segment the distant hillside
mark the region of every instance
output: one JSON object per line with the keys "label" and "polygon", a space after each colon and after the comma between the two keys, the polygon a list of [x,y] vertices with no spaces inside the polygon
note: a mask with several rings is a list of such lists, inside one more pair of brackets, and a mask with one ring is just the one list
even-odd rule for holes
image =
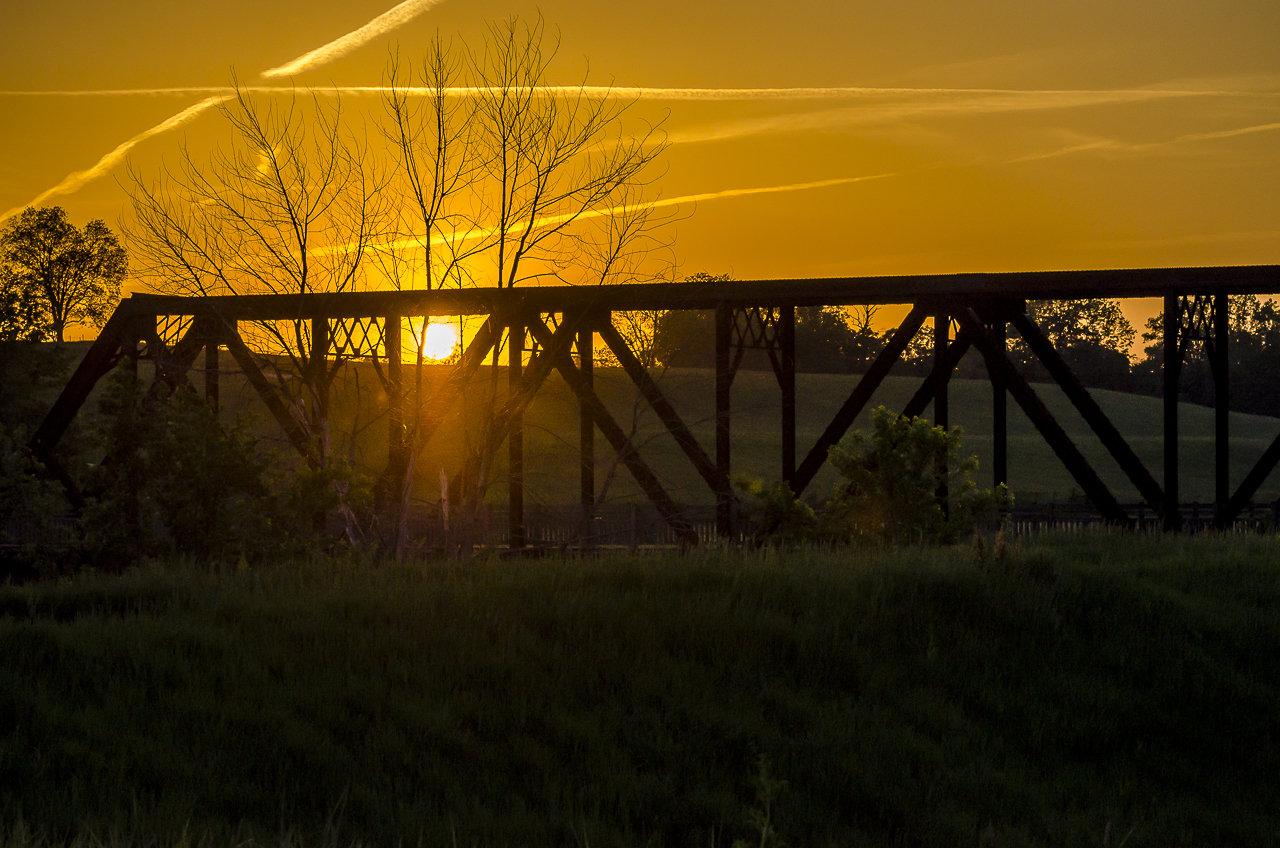
{"label": "distant hillside", "polygon": [[[577,407],[566,385],[553,373],[526,416],[526,487],[530,503],[573,503],[577,495]],[[642,453],[677,501],[710,504],[711,494],[621,370],[597,367],[595,384],[623,428],[633,430]],[[780,473],[780,396],[772,372],[739,371],[733,386],[733,472],[774,480]],[[354,442],[339,440],[338,447],[363,467],[380,471],[386,456],[385,398],[371,366],[364,362],[348,369],[334,387],[335,433],[359,432]],[[1009,463],[1011,488],[1022,502],[1065,499],[1078,493],[1070,475],[1011,399],[1009,403]],[[1095,389],[1092,393],[1159,482],[1162,471],[1162,401],[1157,398]],[[1181,404],[1181,500],[1213,501],[1213,411],[1205,406]],[[856,375],[800,374],[797,378],[798,463],[860,379]],[[966,449],[979,456],[981,484],[989,484],[991,463],[990,385],[984,380],[953,379],[950,396],[951,423],[964,428]],[[710,369],[672,369],[659,376],[662,387],[709,454],[714,450],[713,412],[714,380]],[[1036,391],[1122,502],[1138,502],[1138,494],[1060,391],[1053,384],[1035,384]],[[455,409],[417,464],[419,497],[430,502],[438,497],[438,471],[457,469],[456,454],[476,433],[463,426],[462,409]],[[1232,413],[1232,485],[1238,484],[1280,429],[1280,418]],[[264,442],[287,455],[292,451],[259,400],[238,372],[224,375],[222,393],[225,417],[247,411],[258,419],[256,430]],[[597,436],[598,487],[609,481],[608,497],[626,500],[643,497],[601,436]],[[870,410],[881,404],[900,410],[920,384],[917,377],[888,377],[854,427],[869,427]],[[484,367],[467,393],[467,415],[474,425],[493,398],[492,368]],[[810,489],[814,496],[825,497],[838,482],[835,473],[824,468]],[[1266,503],[1280,497],[1280,475],[1272,475],[1254,500]],[[506,479],[506,449],[501,449],[490,479],[500,484]],[[426,382],[439,384],[448,372],[448,366],[425,366]],[[506,369],[498,369],[498,397],[506,392]],[[505,500],[505,486],[497,485],[490,497]],[[81,356],[89,342],[68,344]]]}
{"label": "distant hillside", "polygon": [[[530,503],[573,503],[577,494],[577,406],[566,385],[553,374],[525,417],[526,484]],[[634,430],[643,455],[678,501],[711,503],[709,491],[626,376],[618,369],[596,368],[596,387],[624,428]],[[733,386],[733,472],[774,480],[780,475],[780,396],[772,373],[741,371]],[[1011,399],[1008,407],[1010,487],[1023,502],[1067,499],[1076,489],[1071,476]],[[378,469],[385,460],[386,426],[371,404],[352,404],[358,386],[369,397],[382,395],[370,366],[358,365],[335,387],[336,431],[361,430],[360,438],[342,448],[358,460]],[[1159,481],[1162,467],[1162,405],[1156,398],[1095,389],[1094,396]],[[1211,502],[1213,495],[1213,411],[1208,408],[1184,403],[1181,407],[1181,499]],[[803,374],[797,377],[798,460],[802,459],[856,383],[858,376]],[[965,429],[965,447],[979,457],[980,483],[990,483],[991,452],[990,387],[986,381],[959,379],[951,381],[950,422]],[[709,455],[714,449],[712,372],[704,369],[674,369],[661,376],[661,385]],[[1036,384],[1036,391],[1122,502],[1141,498],[1061,392],[1051,384]],[[457,465],[452,455],[471,438],[462,425],[462,410],[455,410],[418,463],[420,497],[431,501],[437,497],[440,468],[453,472]],[[1238,483],[1280,430],[1280,419],[1232,413],[1231,420],[1233,451],[1232,480]],[[596,436],[599,487],[614,472],[608,496],[627,499],[641,496],[602,436]],[[889,377],[854,426],[869,427],[870,410],[880,404],[900,410],[920,384],[917,377]],[[468,415],[474,423],[493,397],[492,370],[485,367],[467,394]],[[247,409],[265,419],[265,410],[247,387],[229,379],[223,393],[228,410]],[[822,497],[837,485],[835,472],[824,468],[810,489]],[[1280,475],[1273,475],[1255,499],[1262,503],[1280,497]],[[506,480],[506,449],[500,450],[491,480]],[[427,381],[439,383],[447,373],[447,366],[427,366]],[[506,370],[498,369],[498,394],[505,392]],[[262,435],[278,440],[275,428],[263,426]],[[505,500],[505,487],[498,487],[492,497]]]}

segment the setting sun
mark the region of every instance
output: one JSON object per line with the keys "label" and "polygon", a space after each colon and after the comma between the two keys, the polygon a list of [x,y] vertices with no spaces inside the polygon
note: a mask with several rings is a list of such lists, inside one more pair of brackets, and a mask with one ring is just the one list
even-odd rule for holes
{"label": "setting sun", "polygon": [[423,336],[423,356],[429,360],[443,360],[453,356],[458,344],[458,335],[457,328],[450,324],[442,323],[434,323],[427,326]]}

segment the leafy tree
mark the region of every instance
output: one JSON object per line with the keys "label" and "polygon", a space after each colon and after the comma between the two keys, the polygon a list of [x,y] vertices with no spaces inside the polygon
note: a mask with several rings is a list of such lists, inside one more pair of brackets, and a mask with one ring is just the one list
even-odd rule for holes
{"label": "leafy tree", "polygon": [[[1274,366],[1280,351],[1280,306],[1272,299],[1261,301],[1251,295],[1229,295],[1228,341],[1230,407],[1237,411],[1271,415],[1280,414],[1280,371]],[[1213,374],[1203,344],[1193,343],[1185,345],[1179,383],[1180,394],[1184,400],[1207,405],[1214,404],[1215,388]],[[1142,337],[1145,345],[1146,358],[1135,366],[1135,390],[1157,395],[1162,391],[1164,354],[1163,333],[1163,311],[1147,321]]]}
{"label": "leafy tree", "polygon": [[182,554],[202,562],[254,561],[303,553],[324,541],[316,526],[317,517],[352,502],[367,505],[368,485],[337,462],[320,471],[283,474],[248,434],[250,421],[244,417],[227,427],[195,392],[183,389],[157,399],[144,400],[146,386],[123,366],[109,380],[99,404],[107,456],[91,470],[86,488],[88,502],[81,519],[84,559],[106,568],[123,568],[146,556]]}
{"label": "leafy tree", "polygon": [[874,306],[860,307],[852,311],[836,306],[797,307],[795,332],[797,369],[810,373],[858,373],[864,371],[880,350],[882,338],[871,326],[876,310]]}
{"label": "leafy tree", "polygon": [[[961,429],[933,426],[925,419],[896,416],[881,405],[873,412],[872,433],[853,432],[830,450],[830,462],[848,482],[847,489],[827,504],[822,519],[824,535],[846,542],[950,542],[972,529],[975,522],[1009,497],[1003,487],[995,491],[978,489],[972,478],[978,466],[976,457],[961,455]],[[937,493],[944,485],[948,491],[945,511]]]}
{"label": "leafy tree", "polygon": [[[714,367],[715,357],[714,345],[715,333],[714,311],[704,310],[673,310],[660,313],[655,316],[652,338],[652,359],[654,363],[669,367]],[[703,271],[684,277],[683,282],[706,283],[731,281],[732,277],[728,274],[714,274]]]}
{"label": "leafy tree", "polygon": [[102,220],[92,220],[81,230],[71,223],[62,207],[29,207],[15,217],[0,232],[0,338],[40,340],[49,334],[62,343],[67,325],[89,322],[102,327],[120,298],[121,285],[128,273],[128,254]]}
{"label": "leafy tree", "polygon": [[[1131,370],[1129,351],[1135,340],[1135,330],[1122,313],[1118,300],[1097,298],[1091,299],[1033,301],[1028,304],[1028,314],[1080,379],[1087,386],[1124,390],[1131,388]],[[1010,344],[1010,351],[1016,362],[1021,359],[1023,372],[1033,379],[1047,379],[1047,370],[1034,357],[1024,342],[1019,337]]]}
{"label": "leafy tree", "polygon": [[49,328],[42,318],[40,302],[34,289],[19,285],[17,280],[8,274],[0,273],[0,344],[12,344],[18,342],[33,342],[48,341],[50,333]]}
{"label": "leafy tree", "polygon": [[[58,526],[68,510],[63,490],[31,454],[27,445],[31,434],[43,418],[74,363],[74,352],[68,348],[23,341],[0,341],[0,418],[0,544],[16,552],[10,565],[11,573],[45,571],[54,566],[58,557],[58,540],[65,540],[65,526]],[[60,444],[59,456],[70,469],[78,471],[81,463],[78,455],[88,446],[83,422],[76,420]],[[0,565],[0,580],[5,569]]]}
{"label": "leafy tree", "polygon": [[[861,307],[852,311],[836,306],[797,307],[795,333],[797,369],[809,373],[855,373],[866,368],[882,346],[884,338],[871,327],[876,307]],[[655,315],[652,339],[653,359],[664,366],[714,368],[714,312],[706,310],[675,310]],[[766,357],[748,351],[740,366],[749,370],[764,370],[771,367]],[[685,282],[720,282],[732,280],[731,275],[700,272],[685,278]]]}
{"label": "leafy tree", "polygon": [[[26,446],[29,431],[21,426],[14,429],[0,427],[0,579],[22,571],[43,570],[52,564],[51,542],[56,538],[55,520],[65,504],[60,485],[42,476],[40,467]],[[5,556],[5,548],[13,553]]]}
{"label": "leafy tree", "polygon": [[1090,299],[1035,301],[1028,304],[1028,314],[1056,347],[1063,348],[1091,345],[1126,353],[1135,341],[1135,331],[1121,311],[1118,300],[1096,298]]}

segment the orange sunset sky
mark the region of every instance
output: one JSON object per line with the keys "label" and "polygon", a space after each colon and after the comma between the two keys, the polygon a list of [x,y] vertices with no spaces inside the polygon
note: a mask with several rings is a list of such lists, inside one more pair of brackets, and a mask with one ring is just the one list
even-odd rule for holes
{"label": "orange sunset sky", "polygon": [[[1034,3],[909,0],[902,2],[612,2],[473,0],[355,0],[86,3],[81,0],[7,4],[0,34],[0,216],[34,203],[65,205],[76,224],[101,217],[115,228],[123,210],[125,162],[145,171],[176,160],[181,144],[214,142],[227,130],[215,110],[193,110],[186,121],[170,121],[228,83],[232,69],[245,84],[306,88],[378,85],[390,46],[414,57],[435,32],[476,43],[489,20],[541,14],[563,41],[554,65],[559,82],[576,83],[589,68],[591,82],[641,89],[634,116],[663,123],[671,144],[656,190],[664,199],[700,195],[673,232],[680,271],[730,272],[739,278],[1280,263],[1280,3],[1249,0]],[[1136,326],[1158,307],[1136,301],[1125,306]],[[376,99],[351,97],[351,108],[378,110]]]}

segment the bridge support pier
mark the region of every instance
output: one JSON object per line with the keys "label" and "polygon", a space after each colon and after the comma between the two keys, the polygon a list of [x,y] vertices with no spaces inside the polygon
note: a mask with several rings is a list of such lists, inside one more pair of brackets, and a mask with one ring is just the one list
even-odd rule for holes
{"label": "bridge support pier", "polygon": [[[596,495],[595,484],[595,455],[594,446],[595,422],[586,401],[579,400],[579,442],[581,530],[580,544],[584,547],[592,545]],[[579,371],[582,376],[582,385],[589,391],[594,391],[594,326],[590,316],[579,330],[576,343],[579,357]]]}
{"label": "bridge support pier", "polygon": [[[508,435],[508,545],[512,548],[523,548],[526,544],[526,531],[524,502],[523,447],[523,417],[522,410],[517,409],[511,417]],[[522,388],[523,359],[525,346],[525,326],[521,318],[510,322],[508,337],[508,402],[514,404]]]}

